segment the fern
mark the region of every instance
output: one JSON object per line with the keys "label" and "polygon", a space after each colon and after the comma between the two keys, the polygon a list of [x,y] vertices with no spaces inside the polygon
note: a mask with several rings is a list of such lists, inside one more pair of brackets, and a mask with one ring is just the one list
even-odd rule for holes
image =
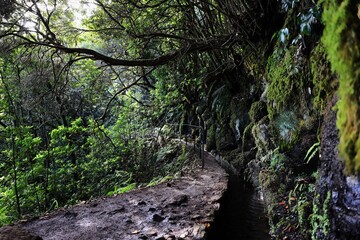
{"label": "fern", "polygon": [[307,153],[304,159],[307,162],[305,163],[309,163],[311,160],[319,150],[320,148],[320,142],[317,142],[315,143],[311,146],[307,152]]}

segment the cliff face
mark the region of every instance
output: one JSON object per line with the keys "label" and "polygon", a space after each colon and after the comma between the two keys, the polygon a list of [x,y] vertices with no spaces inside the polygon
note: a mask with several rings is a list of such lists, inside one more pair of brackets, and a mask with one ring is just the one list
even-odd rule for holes
{"label": "cliff face", "polygon": [[317,182],[317,191],[318,195],[316,200],[316,204],[321,207],[321,203],[326,203],[326,208],[324,207],[317,212],[321,217],[318,217],[319,225],[321,224],[321,218],[326,219],[327,229],[323,228],[318,228],[315,234],[317,239],[358,239],[360,236],[360,184],[356,177],[344,175],[344,164],[339,157],[338,145],[339,141],[339,132],[336,126],[336,112],[333,108],[337,98],[334,97],[330,102],[324,117],[324,121],[321,132],[322,146],[320,152],[320,160],[321,164],[319,170],[319,178]]}
{"label": "cliff face", "polygon": [[[350,45],[349,41],[359,42],[359,19],[356,18],[357,8],[352,1],[345,1],[341,4],[331,0],[322,5],[315,5],[305,1],[304,5],[282,6],[281,16],[283,24],[270,41],[257,42],[253,52],[242,59],[242,67],[223,77],[227,81],[219,81],[209,96],[210,105],[203,115],[207,131],[207,148],[219,153],[255,186],[263,192],[267,203],[272,235],[277,239],[360,239],[360,186],[357,172],[358,121],[359,113],[357,109],[359,64],[358,45]],[[333,37],[335,29],[339,29],[346,35],[340,38]],[[335,18],[330,20],[330,11]],[[348,19],[342,15],[347,12]],[[345,24],[351,26],[346,30]],[[344,68],[352,72],[347,73]]]}

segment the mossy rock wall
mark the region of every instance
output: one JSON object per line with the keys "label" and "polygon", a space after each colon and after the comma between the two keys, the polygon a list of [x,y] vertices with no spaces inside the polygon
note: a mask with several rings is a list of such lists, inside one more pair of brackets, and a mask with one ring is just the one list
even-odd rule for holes
{"label": "mossy rock wall", "polygon": [[342,1],[336,0],[326,0],[323,17],[325,24],[325,28],[322,40],[326,48],[329,60],[330,60],[332,69],[339,75],[339,99],[338,108],[337,125],[340,131],[340,141],[339,143],[340,155],[345,161],[345,167],[347,174],[355,174],[359,175],[360,169],[360,76],[360,12],[359,1],[353,0],[346,0]]}
{"label": "mossy rock wall", "polygon": [[[337,124],[340,138],[339,149],[348,175],[359,175],[360,167],[360,43],[360,6],[358,1],[348,0],[325,0],[318,6],[312,1],[294,1],[295,7],[284,14],[284,24],[274,36],[272,46],[262,57],[267,66],[257,71],[244,70],[243,72],[252,72],[251,79],[244,85],[247,90],[221,89],[227,94],[225,103],[215,110],[209,138],[212,147],[221,152],[226,160],[245,172],[245,177],[263,192],[267,202],[269,219],[271,223],[272,233],[278,239],[327,239],[338,234],[342,236],[356,236],[358,227],[353,221],[346,225],[346,220],[341,220],[341,216],[347,217],[346,206],[334,203],[334,197],[338,196],[350,202],[350,193],[356,196],[357,182],[352,182],[352,186],[348,186],[346,176],[341,174],[343,164],[338,157],[332,155],[337,149],[336,136],[331,131],[335,131],[333,124],[330,130],[328,120],[322,118],[330,111],[326,107],[339,88],[339,96]],[[320,23],[320,16],[311,15],[318,20],[312,25],[314,33],[302,31],[303,22],[312,10],[321,13],[321,6],[326,7],[323,15],[325,30],[321,41],[323,27]],[[251,94],[252,81],[256,81],[257,90],[262,89],[263,93]],[[285,29],[291,32],[281,41],[276,37]],[[255,66],[249,59],[245,59],[243,67]],[[241,86],[241,84],[231,84],[227,86]],[[246,76],[241,76],[242,80],[246,81]],[[338,186],[344,186],[340,192]],[[332,124],[336,118],[331,118]]]}

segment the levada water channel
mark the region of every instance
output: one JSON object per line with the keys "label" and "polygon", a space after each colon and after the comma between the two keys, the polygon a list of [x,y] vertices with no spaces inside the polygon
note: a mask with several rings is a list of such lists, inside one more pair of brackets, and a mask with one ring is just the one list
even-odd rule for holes
{"label": "levada water channel", "polygon": [[207,240],[265,240],[272,239],[268,233],[269,231],[268,221],[264,212],[264,203],[255,189],[247,184],[238,176],[234,175],[230,175],[228,189],[223,198],[221,204],[221,206],[216,216],[213,226],[207,234]]}

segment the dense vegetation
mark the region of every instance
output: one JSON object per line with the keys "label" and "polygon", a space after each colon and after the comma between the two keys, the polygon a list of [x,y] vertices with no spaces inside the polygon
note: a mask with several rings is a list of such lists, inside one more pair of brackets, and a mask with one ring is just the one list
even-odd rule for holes
{"label": "dense vegetation", "polygon": [[[319,153],[327,143],[322,138],[323,118],[331,112],[331,105],[339,87],[338,122],[340,132],[340,154],[345,161],[347,175],[358,175],[360,167],[359,118],[359,5],[354,1],[269,0],[265,1],[241,0],[128,0],[106,1],[99,0],[74,2],[63,0],[1,0],[0,5],[0,149],[0,223],[5,224],[28,215],[39,214],[58,207],[103,195],[120,193],[151,182],[155,183],[175,174],[187,165],[187,151],[171,138],[190,134],[196,143],[206,139],[206,147],[221,154],[245,177],[265,193],[272,235],[279,239],[326,239],[333,228],[330,222],[331,189],[319,189],[321,162]],[[201,136],[201,128],[206,129],[206,136]]]}

